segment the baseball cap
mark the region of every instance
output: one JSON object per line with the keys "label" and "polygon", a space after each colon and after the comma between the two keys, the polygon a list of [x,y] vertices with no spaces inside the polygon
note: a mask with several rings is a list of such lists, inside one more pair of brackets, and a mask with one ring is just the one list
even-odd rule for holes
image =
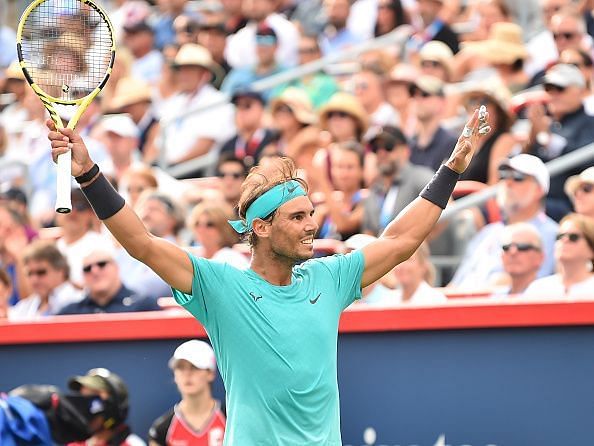
{"label": "baseball cap", "polygon": [[125,137],[132,137],[136,138],[139,136],[139,132],[138,128],[131,118],[129,114],[116,114],[110,115],[104,117],[101,122],[103,129],[106,131],[112,132],[120,136]]}
{"label": "baseball cap", "polygon": [[395,146],[400,145],[407,145],[408,143],[407,139],[403,132],[397,127],[391,126],[384,126],[378,130],[377,134],[372,137],[369,141],[369,143],[373,151],[377,151],[377,147],[381,145],[383,148],[389,151],[393,150]]}
{"label": "baseball cap", "polygon": [[544,163],[540,159],[535,156],[527,154],[521,154],[512,158],[503,160],[499,165],[499,168],[510,168],[518,172],[534,177],[543,190],[544,194],[548,194],[550,183],[550,175]]}
{"label": "baseball cap", "polygon": [[216,369],[216,360],[213,350],[209,344],[203,341],[197,340],[190,340],[177,347],[173,355],[170,359],[168,364],[171,369],[174,368],[178,360],[186,360],[199,369],[203,369],[215,371]]}
{"label": "baseball cap", "polygon": [[245,97],[254,99],[258,101],[264,105],[265,104],[265,100],[263,96],[260,92],[257,92],[248,88],[239,88],[234,91],[231,97],[231,101],[235,106],[238,100]]}
{"label": "baseball cap", "polygon": [[587,183],[594,184],[594,167],[589,167],[583,171],[578,175],[574,175],[569,177],[566,181],[564,187],[565,192],[568,196],[573,197],[576,191],[580,184]]}
{"label": "baseball cap", "polygon": [[110,388],[109,385],[104,378],[98,375],[84,375],[80,376],[75,376],[69,379],[68,384],[69,389],[76,391],[78,391],[83,387],[85,387],[97,391],[105,391],[110,392]]}
{"label": "baseball cap", "polygon": [[547,71],[543,79],[543,83],[556,86],[563,87],[576,86],[581,88],[585,88],[585,81],[584,77],[580,71],[576,66],[569,64],[556,64]]}

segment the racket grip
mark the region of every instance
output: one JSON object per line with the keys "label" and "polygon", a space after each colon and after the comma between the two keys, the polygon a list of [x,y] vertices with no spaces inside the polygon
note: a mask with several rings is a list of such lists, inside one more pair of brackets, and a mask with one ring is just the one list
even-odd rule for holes
{"label": "racket grip", "polygon": [[57,193],[55,209],[59,213],[70,213],[72,208],[71,203],[71,151],[62,154],[57,157]]}

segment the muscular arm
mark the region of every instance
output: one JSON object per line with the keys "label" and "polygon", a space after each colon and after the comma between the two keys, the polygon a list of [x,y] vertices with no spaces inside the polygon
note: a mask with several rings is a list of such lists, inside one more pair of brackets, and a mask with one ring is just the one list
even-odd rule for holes
{"label": "muscular arm", "polygon": [[[365,265],[361,285],[364,287],[376,281],[398,264],[412,255],[431,231],[437,222],[442,210],[440,207],[423,198],[418,197],[401,212],[386,228],[378,240],[362,249],[365,260]],[[458,173],[462,173],[468,166],[475,150],[480,136],[479,131],[478,113],[476,111],[466,125],[466,126],[474,130],[471,137],[460,136],[446,166]]]}

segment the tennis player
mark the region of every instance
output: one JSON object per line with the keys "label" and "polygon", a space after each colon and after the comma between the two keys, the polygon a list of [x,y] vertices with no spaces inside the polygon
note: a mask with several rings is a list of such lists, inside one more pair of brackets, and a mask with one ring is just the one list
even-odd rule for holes
{"label": "tennis player", "polygon": [[293,163],[286,159],[253,169],[244,182],[239,203],[240,220],[229,222],[237,232],[247,235],[252,248],[251,267],[246,270],[196,257],[175,245],[148,233],[138,217],[117,193],[90,158],[82,138],[68,128],[57,131],[51,120],[47,122],[53,158],[72,149],[72,172],[98,216],[116,238],[132,256],[149,266],[173,288],[175,299],[205,326],[211,340],[227,394],[227,423],[224,445],[312,445],[341,446],[337,376],[337,336],[340,313],[353,301],[361,297],[361,288],[377,280],[399,263],[411,256],[433,228],[446,205],[460,174],[467,168],[479,140],[490,129],[477,110],[467,123],[450,157],[418,197],[389,224],[378,240],[349,254],[313,259],[313,241],[317,226],[312,216],[314,208],[307,194],[307,183],[296,177]]}

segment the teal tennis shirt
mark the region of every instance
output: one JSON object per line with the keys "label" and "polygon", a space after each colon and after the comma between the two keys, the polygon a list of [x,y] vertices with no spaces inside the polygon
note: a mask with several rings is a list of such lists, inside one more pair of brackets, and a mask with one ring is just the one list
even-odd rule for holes
{"label": "teal tennis shirt", "polygon": [[239,270],[227,264],[214,262],[189,255],[194,267],[192,296],[173,289],[175,299],[203,324],[208,333],[216,355],[220,372],[226,389],[228,422],[225,434],[224,446],[280,445],[285,446],[309,445],[341,446],[337,370],[337,345],[339,315],[353,301],[361,297],[361,280],[364,267],[364,256],[359,250],[346,255],[339,255],[309,260],[293,268],[291,285],[277,287],[267,282],[250,269]]}

